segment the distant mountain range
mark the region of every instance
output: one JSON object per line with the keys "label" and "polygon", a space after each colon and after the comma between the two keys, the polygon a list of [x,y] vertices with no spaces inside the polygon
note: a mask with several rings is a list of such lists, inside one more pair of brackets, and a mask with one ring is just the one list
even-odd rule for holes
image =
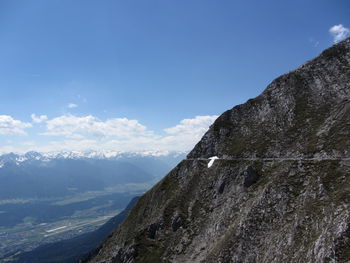
{"label": "distant mountain range", "polygon": [[65,152],[47,153],[30,152],[23,154],[8,153],[0,156],[0,199],[27,198],[49,198],[69,195],[87,191],[99,191],[104,189],[127,184],[134,184],[151,183],[156,181],[168,172],[181,160],[185,157],[185,153],[167,153],[153,152],[131,153],[101,152]]}
{"label": "distant mountain range", "polygon": [[[114,215],[126,206],[132,197],[142,194],[169,172],[179,161],[185,158],[185,154],[177,152],[130,152],[126,153],[107,151],[101,152],[91,151],[89,152],[58,152],[50,153],[28,152],[24,154],[9,153],[0,155],[0,258],[17,251],[28,251],[40,245],[68,238],[90,231],[103,223],[104,219],[98,223],[91,223],[97,218]],[[73,229],[46,238],[46,230],[64,227],[68,224],[72,223]],[[87,222],[86,226],[79,227]]]}
{"label": "distant mountain range", "polygon": [[[5,153],[0,155],[0,168],[7,164],[14,164],[19,165],[25,163],[36,161],[41,161],[46,162],[57,159],[101,159],[118,160],[122,160],[136,158],[158,158],[159,160],[163,160],[169,163],[169,160],[176,159],[181,159],[185,157],[186,152],[153,151],[129,152],[107,151],[89,151],[85,152],[75,151],[67,151],[47,152],[39,153],[41,152],[30,151],[22,154],[16,153]],[[170,161],[171,165],[174,161]]]}

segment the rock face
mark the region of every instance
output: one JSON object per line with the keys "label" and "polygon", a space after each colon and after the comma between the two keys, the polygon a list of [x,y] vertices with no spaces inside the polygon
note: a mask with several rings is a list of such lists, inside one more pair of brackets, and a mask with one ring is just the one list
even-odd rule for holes
{"label": "rock face", "polygon": [[[187,157],[160,182],[141,198],[122,225],[103,244],[89,262],[180,262],[206,262],[210,263],[249,262],[350,262],[350,38],[325,51],[318,57],[295,70],[274,80],[261,95],[222,114]],[[207,165],[210,155],[219,157],[209,169]]]}
{"label": "rock face", "polygon": [[209,157],[214,155],[236,157],[259,157],[263,158],[280,157],[286,158],[335,157],[350,157],[349,125],[350,95],[350,78],[349,65],[350,55],[349,39],[325,51],[317,58],[303,65],[296,70],[280,77],[273,81],[261,95],[222,114],[189,155],[189,158]]}

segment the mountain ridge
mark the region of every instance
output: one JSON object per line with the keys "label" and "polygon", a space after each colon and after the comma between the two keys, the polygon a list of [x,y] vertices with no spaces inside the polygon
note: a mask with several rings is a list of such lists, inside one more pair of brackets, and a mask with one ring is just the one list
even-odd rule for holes
{"label": "mountain ridge", "polygon": [[[308,62],[297,69],[274,80],[261,95],[223,113],[184,160],[177,165],[166,177],[141,197],[124,222],[87,262],[141,263],[172,262],[225,263],[262,262],[350,262],[350,252],[348,245],[350,241],[350,163],[349,158],[350,138],[350,41],[349,38],[322,52],[320,56]],[[209,167],[207,157],[220,157]]]}
{"label": "mountain ridge", "polygon": [[[277,78],[258,96],[223,113],[214,123],[201,140],[188,155],[189,158],[208,157],[213,155],[244,157],[277,157],[281,152],[284,157],[296,157],[305,158],[313,156],[313,150],[319,156],[337,156],[350,157],[349,144],[341,145],[331,140],[335,139],[327,137],[329,130],[328,123],[321,127],[318,135],[323,135],[322,139],[340,148],[337,152],[332,151],[323,145],[313,149],[312,141],[303,142],[303,137],[311,137],[306,132],[311,133],[321,125],[321,121],[327,116],[330,121],[337,118],[337,114],[343,114],[349,110],[349,88],[350,84],[346,81],[348,77],[349,45],[348,39],[322,52],[320,56],[306,63],[294,70]],[[327,111],[335,104],[340,104],[331,114]],[[236,149],[226,149],[229,143],[234,144]],[[239,138],[227,138],[226,136],[233,133]],[[223,140],[226,148],[216,141]],[[247,148],[254,148],[255,152],[247,151]],[[290,144],[300,144],[293,148]],[[225,127],[225,123],[229,123],[229,127]],[[282,149],[289,149],[288,153]],[[346,129],[342,126],[340,131]],[[302,122],[303,127],[297,122]],[[294,117],[299,116],[300,120]],[[339,83],[343,84],[340,88]],[[304,130],[295,130],[299,128]],[[318,138],[309,138],[314,140]],[[248,131],[252,134],[246,133]]]}

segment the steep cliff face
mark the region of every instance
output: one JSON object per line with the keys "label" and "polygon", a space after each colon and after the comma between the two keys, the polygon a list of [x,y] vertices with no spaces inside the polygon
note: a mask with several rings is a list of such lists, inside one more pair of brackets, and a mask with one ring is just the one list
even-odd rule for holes
{"label": "steep cliff face", "polygon": [[[126,220],[100,248],[89,262],[259,262],[350,262],[350,62],[350,38],[323,52],[320,56],[272,82],[260,96],[230,110],[220,116],[189,155],[187,159],[183,161],[161,181],[141,198]],[[207,164],[211,155],[219,157],[209,169]]]}
{"label": "steep cliff face", "polygon": [[349,67],[350,55],[349,39],[325,51],[317,58],[303,65],[296,70],[280,77],[273,81],[261,95],[222,114],[189,155],[190,158],[207,157],[214,155],[236,157],[259,157],[263,158],[280,157],[296,157],[300,158],[321,157],[350,157],[350,141],[348,140],[349,130],[348,126],[350,105],[350,77]]}

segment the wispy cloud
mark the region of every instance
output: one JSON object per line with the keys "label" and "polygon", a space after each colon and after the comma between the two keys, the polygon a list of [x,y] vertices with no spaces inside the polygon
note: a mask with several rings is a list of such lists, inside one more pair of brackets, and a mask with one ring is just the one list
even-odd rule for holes
{"label": "wispy cloud", "polygon": [[41,123],[47,120],[48,119],[47,115],[43,115],[37,116],[37,115],[33,113],[34,114],[31,114],[32,121],[35,123]]}
{"label": "wispy cloud", "polygon": [[30,123],[23,122],[19,120],[13,119],[11,116],[7,115],[0,115],[0,135],[27,135],[27,132],[26,134],[25,129],[32,127],[32,124]]}
{"label": "wispy cloud", "polygon": [[333,37],[333,42],[336,43],[337,43],[343,40],[349,36],[350,34],[350,29],[346,27],[341,24],[337,25],[335,25],[330,28],[329,31],[330,33]]}
{"label": "wispy cloud", "polygon": [[77,108],[78,106],[78,105],[73,103],[69,103],[68,106],[68,108]]}
{"label": "wispy cloud", "polygon": [[320,42],[315,39],[312,37],[311,38],[310,36],[309,41],[314,47],[318,47],[320,43]]}

